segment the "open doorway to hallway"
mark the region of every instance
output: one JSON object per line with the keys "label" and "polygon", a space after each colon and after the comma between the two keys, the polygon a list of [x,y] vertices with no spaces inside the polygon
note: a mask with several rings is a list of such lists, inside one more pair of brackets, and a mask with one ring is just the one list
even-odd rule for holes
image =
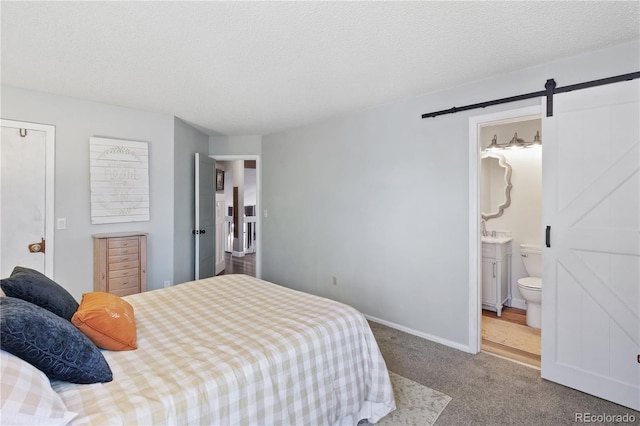
{"label": "open doorway to hallway", "polygon": [[210,156],[216,160],[217,182],[216,204],[221,206],[222,214],[222,219],[220,224],[216,226],[216,240],[217,250],[222,249],[221,254],[224,258],[224,267],[223,271],[217,271],[217,275],[236,273],[242,273],[256,277],[260,277],[259,262],[260,258],[259,241],[260,230],[259,199],[259,158],[255,156]]}
{"label": "open doorway to hallway", "polygon": [[243,257],[235,257],[230,253],[225,253],[225,269],[217,275],[234,274],[243,274],[251,276],[256,277],[256,254],[252,253],[248,254]]}

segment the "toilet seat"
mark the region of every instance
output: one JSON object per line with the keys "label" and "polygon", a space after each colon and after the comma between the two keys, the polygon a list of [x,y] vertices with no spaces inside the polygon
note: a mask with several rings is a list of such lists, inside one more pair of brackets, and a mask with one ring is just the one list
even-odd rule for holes
{"label": "toilet seat", "polygon": [[518,279],[518,285],[534,290],[541,290],[542,283],[542,279],[539,277],[526,277]]}

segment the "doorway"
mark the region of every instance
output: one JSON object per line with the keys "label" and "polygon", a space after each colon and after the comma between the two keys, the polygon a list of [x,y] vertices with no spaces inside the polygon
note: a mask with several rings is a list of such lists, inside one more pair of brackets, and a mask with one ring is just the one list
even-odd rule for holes
{"label": "doorway", "polygon": [[541,377],[637,410],[640,406],[640,378],[637,365],[640,348],[639,330],[640,306],[635,303],[640,287],[638,278],[640,198],[640,151],[638,114],[640,110],[640,83],[633,79],[572,91],[553,99],[553,114],[548,114],[547,105],[470,118],[469,258],[470,308],[469,351],[476,354],[480,348],[480,316],[479,278],[480,274],[479,163],[478,129],[487,124],[542,114],[545,145],[542,156],[544,202],[542,213],[544,228],[540,233],[543,240],[541,312],[542,338]]}
{"label": "doorway", "polygon": [[[481,222],[481,177],[481,151],[482,147],[481,134],[483,128],[491,126],[497,126],[532,120],[541,119],[541,106],[534,106],[473,117],[469,118],[469,198],[470,202],[469,207],[469,352],[478,353],[482,347],[483,278],[482,245],[481,237],[483,229]],[[508,295],[508,304],[512,304],[514,283],[510,281],[510,288],[504,290]],[[504,278],[511,278],[512,273],[509,265],[508,271],[502,270]],[[510,250],[508,259],[504,258],[504,263],[511,262],[512,250]],[[491,274],[492,278],[500,274],[495,265],[496,270]],[[501,298],[501,302],[506,298]]]}
{"label": "doorway", "polygon": [[14,267],[19,265],[37,270],[52,278],[54,277],[54,188],[55,146],[55,126],[1,119],[2,135],[0,151],[1,172],[0,177],[1,194],[0,203],[0,239],[2,243],[0,250],[0,269],[3,278],[9,276]]}
{"label": "doorway", "polygon": [[[225,268],[224,273],[245,273],[261,279],[261,237],[262,233],[260,208],[261,180],[260,157],[256,155],[209,155],[217,162],[230,164],[237,161],[242,162],[245,169],[250,171],[247,179],[243,173],[243,186],[242,190],[243,204],[238,216],[239,225],[236,234],[233,226],[233,210],[228,208],[233,205],[233,190],[233,183],[230,172],[225,175],[224,181],[225,193],[230,190],[229,197],[223,195],[216,199],[224,203],[225,224],[216,228],[216,252],[220,244],[224,244]],[[246,194],[250,200],[245,206],[244,202]],[[224,238],[220,238],[219,231],[222,227]],[[245,182],[251,188],[245,193]],[[234,247],[234,238],[238,239]]]}
{"label": "doorway", "polygon": [[541,299],[541,288],[520,287],[525,284],[541,284],[542,269],[541,257],[542,195],[542,153],[541,138],[542,122],[540,118],[522,120],[518,118],[498,124],[489,123],[480,126],[479,139],[481,148],[480,187],[482,266],[481,285],[482,289],[481,350],[538,368],[541,366],[541,328],[540,303],[536,303],[535,297]]}

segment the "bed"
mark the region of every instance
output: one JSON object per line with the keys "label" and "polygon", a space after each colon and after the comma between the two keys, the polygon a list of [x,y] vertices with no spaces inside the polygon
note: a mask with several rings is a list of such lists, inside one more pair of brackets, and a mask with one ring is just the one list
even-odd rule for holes
{"label": "bed", "polygon": [[82,385],[53,380],[51,385],[73,417],[70,424],[113,425],[153,424],[190,425],[356,425],[362,418],[374,423],[396,408],[387,368],[366,319],[352,307],[323,298],[296,291],[245,275],[224,275],[124,297],[134,307],[138,349],[127,351],[102,351],[113,373],[113,382]]}

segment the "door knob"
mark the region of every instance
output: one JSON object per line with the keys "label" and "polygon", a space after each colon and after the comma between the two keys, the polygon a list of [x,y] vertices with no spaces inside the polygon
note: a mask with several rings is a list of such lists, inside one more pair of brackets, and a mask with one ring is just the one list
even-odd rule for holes
{"label": "door knob", "polygon": [[32,253],[44,253],[45,251],[45,241],[43,237],[40,242],[36,243],[29,244],[28,246],[28,250]]}

